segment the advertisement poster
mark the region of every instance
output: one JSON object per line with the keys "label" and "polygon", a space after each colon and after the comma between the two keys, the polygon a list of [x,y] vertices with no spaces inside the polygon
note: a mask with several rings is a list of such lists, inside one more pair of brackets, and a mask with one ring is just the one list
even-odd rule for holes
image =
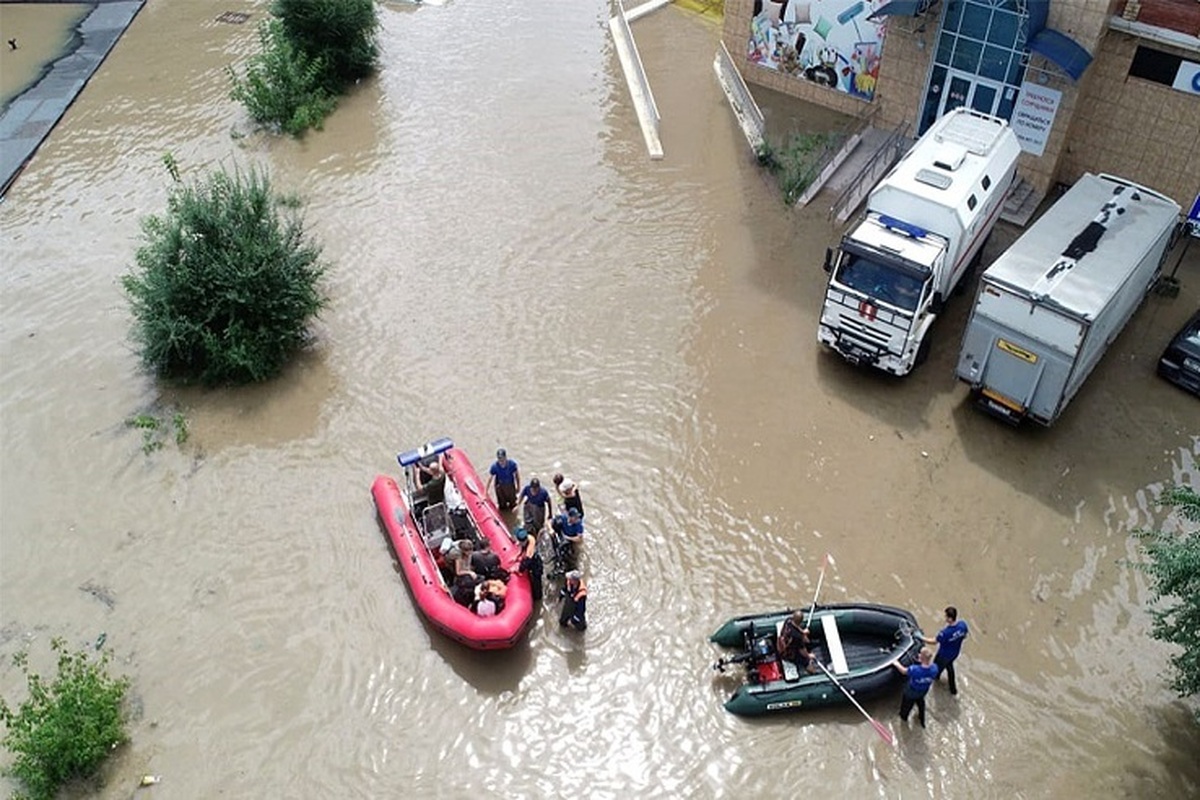
{"label": "advertisement poster", "polygon": [[886,0],[791,0],[755,0],[747,56],[752,63],[869,100],[873,99],[879,72],[886,20],[868,21],[867,17]]}
{"label": "advertisement poster", "polygon": [[1061,98],[1061,91],[1026,82],[1022,86],[1014,109],[1010,124],[1023,150],[1037,156],[1042,156],[1051,131]]}

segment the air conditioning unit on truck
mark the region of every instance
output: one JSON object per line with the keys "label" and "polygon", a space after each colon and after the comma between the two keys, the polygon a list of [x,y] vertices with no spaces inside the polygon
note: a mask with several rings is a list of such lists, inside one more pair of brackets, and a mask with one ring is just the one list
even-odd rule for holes
{"label": "air conditioning unit on truck", "polygon": [[959,107],[940,118],[870,193],[863,219],[843,238],[836,253],[826,252],[825,270],[830,274],[817,339],[854,363],[870,365],[896,375],[905,375],[926,359],[929,349],[929,331],[949,294],[977,264],[985,242],[999,216],[1004,198],[1013,182],[1020,149],[1017,138],[1004,120]]}
{"label": "air conditioning unit on truck", "polygon": [[982,409],[1013,423],[1028,417],[1047,426],[1056,420],[1156,282],[1179,221],[1180,207],[1167,197],[1118,177],[1086,174],[984,272],[961,347],[955,375],[970,386]]}

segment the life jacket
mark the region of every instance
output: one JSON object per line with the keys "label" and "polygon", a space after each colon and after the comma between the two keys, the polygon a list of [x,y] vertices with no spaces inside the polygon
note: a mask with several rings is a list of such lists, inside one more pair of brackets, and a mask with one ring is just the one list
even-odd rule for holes
{"label": "life jacket", "polygon": [[586,585],[581,580],[579,585],[574,592],[569,592],[568,587],[564,586],[563,591],[564,597],[569,597],[577,603],[587,596],[587,589]]}

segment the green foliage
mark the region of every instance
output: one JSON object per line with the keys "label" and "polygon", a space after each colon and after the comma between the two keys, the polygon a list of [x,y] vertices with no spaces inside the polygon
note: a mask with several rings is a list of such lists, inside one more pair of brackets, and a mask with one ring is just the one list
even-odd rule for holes
{"label": "green foliage", "polygon": [[254,169],[248,173],[219,171],[194,184],[180,183],[172,187],[166,214],[142,219],[144,244],[136,251],[136,269],[121,278],[135,319],[133,336],[144,363],[160,377],[209,385],[240,384],[264,380],[279,373],[288,357],[307,342],[307,324],[326,303],[317,286],[323,272],[319,247],[307,240],[299,216],[279,211],[267,175]]}
{"label": "green foliage", "polygon": [[142,431],[142,452],[147,455],[162,448],[165,443],[165,437],[173,430],[173,437],[177,446],[183,445],[187,440],[190,434],[187,418],[182,412],[177,411],[172,414],[169,424],[164,416],[146,412],[142,412],[126,420],[126,426]]}
{"label": "green foliage", "polygon": [[835,148],[841,144],[845,137],[839,133],[795,133],[781,146],[775,146],[765,139],[756,150],[759,164],[777,177],[785,202],[790,205],[795,203],[816,177]]}
{"label": "green foliage", "polygon": [[14,655],[14,662],[26,677],[29,696],[15,711],[0,697],[0,718],[7,730],[1,744],[17,757],[7,773],[20,780],[29,796],[38,800],[48,800],[68,781],[91,776],[115,747],[127,740],[121,706],[130,684],[127,678],[113,678],[107,671],[109,657],[107,653],[94,662],[85,651],[69,652],[63,640],[53,639],[52,648],[58,655],[57,676],[48,684],[29,668],[27,652]]}
{"label": "green foliage", "polygon": [[[1179,534],[1151,530],[1137,532],[1144,553],[1149,559],[1139,566],[1150,578],[1155,606],[1150,612],[1153,620],[1152,637],[1177,645],[1183,650],[1170,659],[1175,673],[1170,686],[1183,698],[1200,693],[1200,525],[1195,525]],[[1176,509],[1185,521],[1200,524],[1200,495],[1188,487],[1171,487],[1165,491],[1160,499],[1161,505]]]}
{"label": "green foliage", "polygon": [[374,0],[275,0],[271,10],[279,19],[288,38],[295,47],[314,61],[323,64],[322,85],[331,95],[339,94],[355,82],[370,75],[375,69],[378,57],[377,32],[379,23]]}
{"label": "green foliage", "polygon": [[181,412],[175,412],[172,418],[172,421],[175,433],[174,437],[176,445],[183,445],[188,439],[190,434],[189,425],[186,416]]}
{"label": "green foliage", "polygon": [[232,83],[231,97],[245,106],[252,119],[258,124],[298,136],[310,128],[320,128],[324,120],[334,109],[337,101],[322,87],[325,65],[319,58],[310,58],[290,41],[277,19],[259,25],[260,52],[249,58],[244,79],[230,66],[227,71]]}

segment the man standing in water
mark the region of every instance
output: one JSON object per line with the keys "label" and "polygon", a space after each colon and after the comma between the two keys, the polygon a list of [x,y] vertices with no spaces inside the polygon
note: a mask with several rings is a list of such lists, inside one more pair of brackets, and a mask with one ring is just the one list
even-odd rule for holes
{"label": "man standing in water", "polygon": [[938,649],[934,663],[939,671],[939,678],[942,671],[948,675],[948,684],[951,695],[957,695],[957,690],[954,663],[960,654],[962,645],[969,632],[966,622],[958,619],[957,607],[949,606],[944,609],[946,625],[938,634],[936,638],[922,637],[923,641],[928,644],[938,644]]}
{"label": "man standing in water", "polygon": [[926,728],[926,706],[925,697],[939,673],[938,667],[931,664],[932,654],[928,647],[922,647],[918,655],[918,664],[906,666],[897,661],[892,665],[908,678],[902,697],[899,717],[906,723],[915,703],[918,710],[919,721],[922,728]]}
{"label": "man standing in water", "polygon": [[570,627],[581,632],[587,629],[586,612],[587,589],[582,580],[582,573],[578,570],[571,570],[565,574],[565,583],[560,592],[560,597],[563,603],[559,619],[560,627]]}
{"label": "man standing in water", "polygon": [[494,481],[497,506],[502,511],[511,511],[516,505],[520,479],[517,461],[508,459],[505,448],[499,448],[496,453],[497,459],[490,468],[490,473],[485,492],[490,491]]}

